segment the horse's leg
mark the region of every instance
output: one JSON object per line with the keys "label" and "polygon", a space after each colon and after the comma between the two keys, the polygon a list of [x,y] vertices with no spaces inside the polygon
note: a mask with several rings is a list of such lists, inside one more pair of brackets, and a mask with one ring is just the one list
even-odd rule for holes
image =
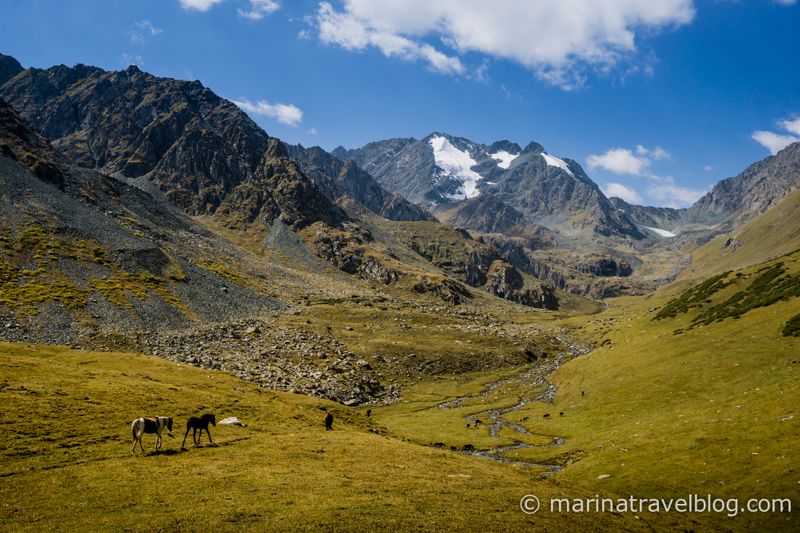
{"label": "horse's leg", "polygon": [[[213,444],[213,442],[211,438],[210,432],[207,426],[206,429],[206,433],[208,434],[208,438],[210,443]],[[201,433],[202,435],[202,430]]]}
{"label": "horse's leg", "polygon": [[191,428],[187,427],[182,444],[181,449],[185,448],[185,442],[188,435],[189,429]]}
{"label": "horse's leg", "polygon": [[143,439],[143,432],[141,433],[139,433],[137,438],[142,452],[145,452],[145,450],[143,447],[142,441]]}
{"label": "horse's leg", "polygon": [[156,436],[156,451],[160,451],[161,448],[162,438],[160,433],[157,433]]}
{"label": "horse's leg", "polygon": [[193,428],[193,440],[195,447],[199,446],[200,445],[199,440],[197,437],[197,428]]}

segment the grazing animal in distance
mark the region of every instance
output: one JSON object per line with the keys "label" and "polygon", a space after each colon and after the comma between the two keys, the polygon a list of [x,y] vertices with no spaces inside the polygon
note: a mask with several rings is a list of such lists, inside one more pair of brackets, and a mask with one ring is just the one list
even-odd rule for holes
{"label": "grazing animal in distance", "polygon": [[[195,446],[200,446],[200,440],[202,436],[202,432],[206,431],[210,443],[213,444],[209,429],[208,428],[209,424],[216,426],[215,414],[205,414],[200,417],[190,417],[187,422],[186,426],[186,430],[181,448],[184,448],[186,439],[188,435],[189,429],[193,430],[193,441]],[[198,429],[200,433],[197,435]]]}
{"label": "grazing animal in distance", "polygon": [[324,422],[326,430],[332,430],[333,421],[333,417],[332,413],[327,413],[325,417],[324,418]]}
{"label": "grazing animal in distance", "polygon": [[366,416],[369,417],[371,417],[371,413],[373,411],[370,409],[369,408],[366,412]]}
{"label": "grazing animal in distance", "polygon": [[545,413],[543,416],[544,419],[548,419],[552,416],[548,413]]}
{"label": "grazing animal in distance", "polygon": [[476,419],[474,422],[475,429],[476,428],[483,423],[480,419]]}
{"label": "grazing animal in distance", "polygon": [[559,412],[559,416],[564,416],[564,412]]}
{"label": "grazing animal in distance", "polygon": [[174,438],[172,434],[173,421],[173,417],[165,417],[158,416],[146,418],[141,417],[134,420],[131,425],[133,444],[131,453],[134,453],[137,442],[144,453],[142,438],[144,434],[156,434],[156,451],[160,451],[162,444],[162,432],[166,429],[169,436]]}
{"label": "grazing animal in distance", "polygon": [[529,417],[525,416],[527,417],[522,418],[522,422],[528,421],[529,419]]}

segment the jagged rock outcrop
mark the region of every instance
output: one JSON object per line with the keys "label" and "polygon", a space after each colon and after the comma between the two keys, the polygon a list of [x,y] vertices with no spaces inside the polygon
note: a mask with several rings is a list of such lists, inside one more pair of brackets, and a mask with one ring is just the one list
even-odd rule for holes
{"label": "jagged rock outcrop", "polygon": [[553,310],[558,309],[559,303],[553,289],[540,283],[535,288],[526,286],[523,276],[511,265],[502,261],[495,261],[490,267],[486,274],[487,281],[485,287],[490,293],[505,299],[528,306]]}
{"label": "jagged rock outcrop", "polygon": [[57,151],[53,149],[48,141],[26,123],[9,104],[0,99],[0,154],[19,163],[39,179],[62,188],[64,184],[65,160]]}
{"label": "jagged rock outcrop", "polygon": [[408,201],[399,195],[387,191],[369,174],[362,169],[352,160],[343,161],[319,147],[305,148],[299,145],[288,145],[287,150],[290,157],[299,163],[304,173],[313,178],[320,189],[330,198],[335,200],[347,195],[354,199],[371,211],[390,220],[410,221],[419,220],[435,220],[431,214],[419,206]]}
{"label": "jagged rock outcrop", "polygon": [[0,54],[0,86],[1,86],[20,72],[24,70],[21,64],[13,57],[2,54]]}
{"label": "jagged rock outcrop", "polygon": [[[539,282],[525,282],[522,275],[516,267],[505,261],[500,250],[473,239],[466,230],[444,226],[430,226],[416,223],[400,236],[409,247],[448,275],[474,288],[482,288],[499,297],[525,305],[550,309],[558,309],[558,300],[554,290]],[[530,266],[530,259],[523,255],[528,262],[525,266]],[[490,272],[495,277],[489,280]]]}
{"label": "jagged rock outcrop", "polygon": [[[44,70],[30,69],[16,72],[14,79],[0,88],[0,97],[7,99],[23,117],[41,131],[70,161],[82,166],[135,179],[140,185],[157,188],[172,203],[192,214],[213,214],[233,194],[227,205],[243,206],[248,212],[244,219],[254,219],[253,209],[264,207],[263,194],[247,182],[263,170],[261,163],[270,141],[270,137],[233,103],[219,97],[200,83],[156,77],[133,66],[117,73],[79,64],[72,68],[61,65]],[[398,220],[433,220],[432,214],[394,194],[386,191],[368,174],[352,163],[346,163],[318,148],[289,147],[281,157],[298,160],[301,172],[311,176],[313,185],[332,201],[348,195],[379,215]]]}
{"label": "jagged rock outcrop", "polygon": [[447,219],[448,223],[486,233],[499,233],[508,232],[525,222],[524,216],[518,211],[493,195],[481,195],[464,202],[456,207]]}
{"label": "jagged rock outcrop", "polygon": [[617,197],[613,197],[609,199],[614,207],[626,213],[637,223],[641,225],[664,229],[674,228],[688,222],[687,210],[664,207],[642,206],[629,203]]}
{"label": "jagged rock outcrop", "polygon": [[0,95],[15,107],[23,117],[45,135],[70,160],[81,166],[131,178],[144,177],[164,193],[170,201],[193,214],[210,213],[217,209],[225,195],[255,171],[266,149],[269,137],[232,103],[219,97],[199,83],[157,77],[141,71],[134,65],[120,72],[107,72],[99,68],[78,65],[73,68],[58,66],[46,70],[26,69],[0,88]]}

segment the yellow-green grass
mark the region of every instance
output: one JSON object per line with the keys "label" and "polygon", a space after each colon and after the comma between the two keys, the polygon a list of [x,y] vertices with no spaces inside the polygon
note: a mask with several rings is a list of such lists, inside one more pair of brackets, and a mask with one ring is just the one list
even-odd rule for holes
{"label": "yellow-green grass", "polygon": [[[533,434],[566,437],[562,446],[537,446],[507,452],[507,458],[538,463],[567,465],[554,478],[589,489],[608,490],[621,496],[654,497],[680,497],[692,493],[744,499],[752,497],[791,498],[795,514],[749,514],[730,519],[716,515],[719,527],[784,529],[797,526],[796,511],[800,506],[800,426],[800,338],[781,335],[787,319],[800,313],[800,298],[796,297],[751,310],[740,316],[688,329],[694,317],[752,283],[758,272],[778,261],[729,275],[736,283],[710,296],[704,307],[661,320],[652,319],[672,299],[674,291],[664,291],[662,296],[618,299],[608,312],[591,317],[572,318],[563,322],[597,345],[597,349],[562,366],[550,379],[559,388],[553,404],[531,403],[502,417],[523,426]],[[409,389],[412,401],[377,410],[378,418],[393,432],[402,436],[419,435],[418,427],[431,431],[441,426],[442,435],[459,426],[451,441],[456,444],[465,438],[464,411],[436,409],[435,404],[465,395],[476,395],[485,383],[484,379],[441,388],[435,382]],[[506,434],[493,441],[477,431],[476,447],[502,446],[517,435]],[[520,391],[500,388],[497,404],[515,405]],[[795,255],[783,259],[788,274],[796,274],[800,266]],[[421,391],[440,397],[426,403]]]}
{"label": "yellow-green grass", "polygon": [[[352,410],[319,399],[264,390],[225,374],[129,354],[74,351],[65,348],[0,343],[0,503],[0,528],[5,531],[96,530],[368,530],[372,529],[423,530],[580,530],[595,527],[619,531],[691,525],[677,516],[584,515],[541,512],[531,517],[519,511],[519,498],[530,492],[546,503],[552,497],[590,497],[594,495],[541,479],[535,471],[413,444],[367,431],[374,422]],[[216,445],[180,452],[181,425],[187,416],[210,411],[219,419],[233,414],[249,425],[245,428],[218,425],[210,429]],[[153,453],[153,436],[145,436],[146,454],[130,452],[130,421],[139,415],[175,416],[177,441],[166,438],[162,453]],[[323,430],[321,406],[335,412],[334,432]]]}
{"label": "yellow-green grass", "polygon": [[[480,450],[515,444],[519,441],[534,444],[540,444],[552,440],[546,436],[524,435],[504,429],[498,437],[492,437],[485,423],[490,421],[484,414],[491,409],[501,409],[515,405],[522,394],[531,396],[540,390],[514,382],[503,385],[483,395],[486,385],[518,374],[522,369],[514,368],[494,372],[445,377],[417,384],[404,390],[400,401],[392,405],[372,408],[373,416],[391,432],[419,443],[429,445],[438,443],[459,448],[469,444]],[[472,423],[467,428],[467,416],[481,419],[485,424],[477,427]],[[459,403],[442,410],[438,405],[464,397]]]}
{"label": "yellow-green grass", "polygon": [[[551,331],[543,331],[536,323],[545,319],[529,318],[532,324],[525,327],[525,335],[519,334],[519,327],[470,313],[463,316],[445,304],[427,308],[405,300],[364,297],[323,300],[309,300],[298,315],[282,315],[277,324],[298,329],[309,329],[321,334],[331,334],[357,355],[369,361],[376,355],[381,355],[389,364],[386,372],[400,371],[399,379],[404,379],[405,371],[424,375],[458,373],[477,369],[490,370],[517,365],[526,359],[526,351],[538,357],[556,352],[562,345],[553,338]],[[436,311],[443,308],[454,312]],[[538,316],[547,313],[529,313]]]}

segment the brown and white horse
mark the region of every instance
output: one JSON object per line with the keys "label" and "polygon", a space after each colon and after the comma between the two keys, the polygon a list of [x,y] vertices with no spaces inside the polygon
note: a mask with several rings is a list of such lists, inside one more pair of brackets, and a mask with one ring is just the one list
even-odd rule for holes
{"label": "brown and white horse", "polygon": [[165,429],[170,437],[175,438],[172,434],[173,421],[172,417],[165,417],[158,416],[149,418],[140,417],[133,421],[131,427],[133,439],[132,454],[135,450],[137,442],[144,453],[142,438],[144,434],[156,434],[156,451],[160,451],[162,444],[162,433]]}

